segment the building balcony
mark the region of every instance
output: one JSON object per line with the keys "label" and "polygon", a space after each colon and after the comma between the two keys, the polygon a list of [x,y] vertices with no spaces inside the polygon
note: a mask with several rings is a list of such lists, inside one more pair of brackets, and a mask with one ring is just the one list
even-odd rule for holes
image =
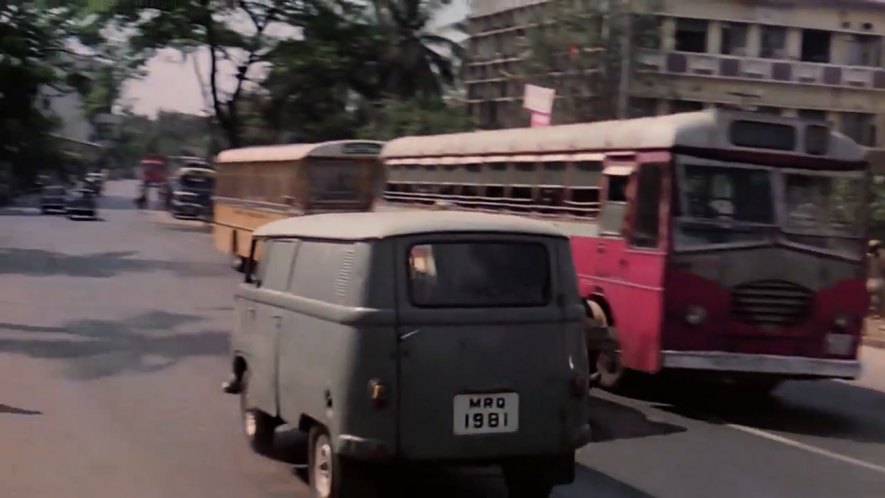
{"label": "building balcony", "polygon": [[762,59],[717,54],[646,51],[640,53],[637,62],[639,71],[679,75],[688,75],[705,77],[754,80],[781,83],[789,83],[875,90],[885,90],[885,69],[872,67],[863,67],[771,59]]}

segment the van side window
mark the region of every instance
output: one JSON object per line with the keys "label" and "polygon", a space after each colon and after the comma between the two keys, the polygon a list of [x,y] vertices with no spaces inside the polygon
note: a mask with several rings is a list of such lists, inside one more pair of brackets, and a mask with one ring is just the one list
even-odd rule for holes
{"label": "van side window", "polygon": [[277,239],[269,242],[265,256],[262,260],[261,273],[259,274],[261,287],[269,290],[280,291],[284,291],[287,289],[293,262],[298,246],[298,240],[285,240]]}
{"label": "van side window", "polygon": [[657,248],[659,241],[659,228],[661,193],[662,189],[661,183],[662,179],[661,168],[656,165],[645,165],[640,168],[637,177],[637,186],[636,197],[634,201],[635,211],[635,218],[629,244],[635,247],[650,248]]}
{"label": "van side window", "polygon": [[290,293],[299,296],[329,303],[348,304],[346,300],[351,295],[350,288],[354,284],[351,280],[351,269],[354,263],[354,256],[355,244],[351,242],[309,240],[301,243],[288,287]]}

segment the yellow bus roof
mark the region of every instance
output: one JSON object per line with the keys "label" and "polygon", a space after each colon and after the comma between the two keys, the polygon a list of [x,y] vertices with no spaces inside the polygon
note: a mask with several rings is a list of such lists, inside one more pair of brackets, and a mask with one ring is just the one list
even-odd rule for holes
{"label": "yellow bus roof", "polygon": [[216,158],[216,163],[247,163],[297,161],[309,157],[377,157],[385,142],[365,140],[341,140],[318,143],[277,145],[248,147],[226,150],[219,153]]}

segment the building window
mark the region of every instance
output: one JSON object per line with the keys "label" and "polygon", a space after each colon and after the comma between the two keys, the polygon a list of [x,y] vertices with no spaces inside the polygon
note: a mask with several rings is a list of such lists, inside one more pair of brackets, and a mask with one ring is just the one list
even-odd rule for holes
{"label": "building window", "polygon": [[877,145],[876,136],[875,115],[864,113],[844,113],[842,116],[842,132],[847,136],[851,138],[859,144],[870,147],[874,147]]}
{"label": "building window", "polygon": [[827,31],[806,29],[802,33],[801,60],[806,62],[823,63],[830,63],[830,55],[831,33]]}
{"label": "building window", "polygon": [[675,100],[671,102],[671,113],[679,113],[700,111],[704,109],[704,105],[702,102],[694,101]]}
{"label": "building window", "polygon": [[709,22],[705,20],[685,19],[676,19],[675,47],[676,51],[702,53],[707,51],[707,39]]}
{"label": "building window", "polygon": [[847,47],[848,49],[848,59],[846,63],[853,66],[878,67],[881,62],[881,56],[882,38],[878,36],[864,35],[854,35],[849,38]]}
{"label": "building window", "polygon": [[798,111],[798,116],[801,120],[809,122],[822,123],[827,123],[827,115],[826,111],[818,110],[813,110],[803,109]]}
{"label": "building window", "polygon": [[760,57],[764,58],[781,59],[786,59],[786,47],[787,29],[779,26],[761,26]]}
{"label": "building window", "polygon": [[657,116],[657,100],[652,98],[630,98],[629,117],[634,118]]}
{"label": "building window", "polygon": [[[636,46],[641,49],[656,50],[661,50],[662,27],[663,25],[662,18],[657,16],[634,16],[632,19],[633,27],[633,31],[636,38]],[[602,28],[602,23],[600,19],[599,26],[592,27],[598,31],[596,32],[601,32]]]}
{"label": "building window", "polygon": [[727,22],[722,24],[722,38],[721,53],[726,55],[743,56],[747,56],[747,41],[748,25],[744,23],[733,23]]}

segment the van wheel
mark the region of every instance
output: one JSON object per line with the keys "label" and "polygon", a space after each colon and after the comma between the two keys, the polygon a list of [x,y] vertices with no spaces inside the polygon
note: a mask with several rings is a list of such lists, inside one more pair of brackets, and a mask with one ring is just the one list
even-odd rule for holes
{"label": "van wheel", "polygon": [[379,498],[377,482],[373,479],[368,465],[350,460],[335,453],[328,432],[321,425],[316,425],[311,428],[309,435],[308,479],[312,498]]}
{"label": "van wheel", "polygon": [[272,449],[274,436],[277,423],[275,418],[259,409],[252,407],[248,399],[249,387],[249,371],[243,372],[242,385],[240,394],[241,419],[243,431],[249,443],[253,450],[260,454],[266,454]]}

